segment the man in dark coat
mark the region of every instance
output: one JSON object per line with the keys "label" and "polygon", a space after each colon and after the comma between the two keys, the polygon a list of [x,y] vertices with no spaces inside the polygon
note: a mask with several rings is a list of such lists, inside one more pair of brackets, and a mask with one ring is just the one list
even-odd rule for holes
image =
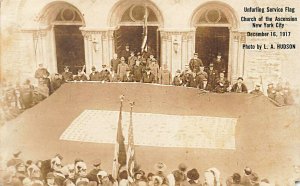
{"label": "man in dark coat", "polygon": [[267,92],[268,97],[273,100],[275,99],[276,91],[273,85],[273,83],[269,83],[268,85]]}
{"label": "man in dark coat", "polygon": [[112,79],[110,71],[108,70],[106,65],[104,63],[102,66],[102,69],[100,73],[99,74],[99,80],[103,82],[111,82]]}
{"label": "man in dark coat", "polygon": [[255,89],[250,92],[250,94],[257,95],[257,96],[264,95],[262,91],[260,89],[260,84],[257,83],[255,86]]}
{"label": "man in dark coat", "polygon": [[121,57],[124,57],[125,59],[125,63],[128,64],[128,59],[130,56],[130,52],[131,54],[129,44],[126,44],[125,47],[125,51],[124,49],[121,53]]}
{"label": "man in dark coat", "polygon": [[175,75],[173,79],[173,83],[172,84],[176,86],[181,86],[183,82],[182,83],[181,71],[179,70],[177,70]]}
{"label": "man in dark coat", "polygon": [[73,76],[72,72],[69,71],[69,67],[67,65],[64,69],[64,72],[62,74],[62,78],[63,82],[72,81],[73,81]]}
{"label": "man in dark coat", "polygon": [[220,93],[228,92],[229,82],[227,79],[227,77],[226,79],[223,71],[222,73],[221,71],[220,76],[216,81],[216,83],[215,92]]}
{"label": "man in dark coat", "polygon": [[80,69],[79,68],[78,73],[74,78],[74,81],[87,81],[88,80],[84,72]]}
{"label": "man in dark coat", "polygon": [[133,78],[135,82],[140,82],[143,76],[144,70],[144,68],[141,64],[140,66],[140,62],[141,61],[137,60],[135,65],[133,67],[133,71],[132,69],[133,74]]}
{"label": "man in dark coat", "polygon": [[30,84],[30,80],[27,79],[22,87],[21,86],[20,93],[20,97],[21,101],[23,104],[25,108],[25,109],[29,108],[33,105],[33,101],[34,89],[33,85]]}
{"label": "man in dark coat", "polygon": [[218,72],[214,69],[214,65],[211,63],[209,66],[209,68],[207,72],[208,76],[206,90],[210,91],[214,91],[216,83],[216,81],[218,77]]}
{"label": "man in dark coat", "polygon": [[219,52],[213,62],[215,70],[217,70],[220,74],[220,72],[224,72],[224,71],[226,72],[225,62],[221,55],[221,53]]}
{"label": "man in dark coat", "polygon": [[231,92],[242,93],[247,93],[248,91],[246,86],[243,82],[243,78],[241,77],[240,76],[237,80],[237,84],[236,82],[232,87]]}
{"label": "man in dark coat", "polygon": [[154,83],[155,81],[155,76],[151,73],[151,69],[149,68],[150,67],[146,68],[146,73],[144,73],[142,78],[141,82],[146,83]]}
{"label": "man in dark coat", "polygon": [[101,170],[100,166],[101,164],[101,160],[95,160],[93,163],[93,169],[88,173],[86,177],[87,177],[89,181],[94,181],[98,183],[99,185],[99,181],[97,175]]}
{"label": "man in dark coat", "polygon": [[92,66],[91,71],[92,69],[92,71],[89,76],[90,79],[88,80],[93,81],[99,81],[100,79],[98,70],[97,72],[95,66]]}
{"label": "man in dark coat", "polygon": [[51,82],[51,84],[53,91],[55,91],[61,86],[63,82],[61,78],[60,78],[58,73],[55,73],[55,75]]}
{"label": "man in dark coat", "polygon": [[197,71],[195,68],[194,70],[190,76],[189,75],[188,80],[187,87],[199,88],[200,84],[200,78],[197,74],[196,71]]}
{"label": "man in dark coat", "polygon": [[197,73],[198,72],[200,68],[200,66],[203,66],[203,64],[202,60],[198,58],[198,53],[194,53],[194,57],[190,60],[189,65],[189,69],[190,67],[191,71],[194,71],[195,68]]}
{"label": "man in dark coat", "polygon": [[118,65],[121,63],[120,59],[118,58],[118,54],[115,53],[112,60],[111,61],[111,72],[115,74],[117,74]]}

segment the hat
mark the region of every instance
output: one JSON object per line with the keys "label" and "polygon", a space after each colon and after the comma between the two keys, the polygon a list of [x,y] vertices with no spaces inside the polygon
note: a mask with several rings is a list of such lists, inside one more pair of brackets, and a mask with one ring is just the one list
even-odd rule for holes
{"label": "hat", "polygon": [[258,83],[256,83],[255,86],[259,87],[262,86]]}
{"label": "hat", "polygon": [[198,180],[200,176],[197,170],[197,169],[194,168],[190,170],[187,172],[187,178],[189,178],[191,180]]}
{"label": "hat", "polygon": [[181,71],[179,69],[175,72],[177,73],[181,73]]}
{"label": "hat", "polygon": [[154,165],[154,169],[157,171],[161,171],[161,172],[165,171],[167,167],[164,163],[160,162],[159,162]]}
{"label": "hat", "polygon": [[119,173],[119,178],[122,179],[128,179],[128,174],[126,170],[123,171]]}
{"label": "hat", "polygon": [[252,169],[248,167],[245,167],[244,170],[245,174],[250,175],[252,173]]}
{"label": "hat", "polygon": [[91,70],[92,68],[92,70],[96,70],[95,66],[92,66]]}
{"label": "hat", "polygon": [[86,178],[79,177],[76,181],[76,185],[85,184],[86,184],[90,181]]}
{"label": "hat", "polygon": [[108,175],[108,173],[104,171],[99,171],[97,174],[98,177],[101,176],[101,178],[109,176]]}
{"label": "hat", "polygon": [[180,163],[178,166],[178,169],[184,172],[185,170],[186,172],[187,167],[184,163]]}
{"label": "hat", "polygon": [[240,78],[243,82],[243,78],[242,77],[238,77],[237,80],[240,80]]}
{"label": "hat", "polygon": [[102,64],[102,66],[103,68],[107,66],[106,64]]}
{"label": "hat", "polygon": [[149,71],[152,69],[148,67],[144,70]]}
{"label": "hat", "polygon": [[217,56],[221,56],[221,52],[219,52],[218,51]]}
{"label": "hat", "polygon": [[101,165],[101,160],[99,159],[97,159],[93,161],[93,166],[97,167],[97,166]]}
{"label": "hat", "polygon": [[53,173],[51,172],[49,172],[46,177],[48,179],[54,179],[55,177]]}
{"label": "hat", "polygon": [[125,46],[129,46],[129,43],[126,43]]}
{"label": "hat", "polygon": [[212,67],[215,65],[212,63],[210,63],[209,66]]}
{"label": "hat", "polygon": [[13,154],[14,157],[18,157],[22,152],[20,151],[18,151],[14,153]]}
{"label": "hat", "polygon": [[194,55],[198,55],[198,53],[194,53]]}
{"label": "hat", "polygon": [[273,85],[272,81],[271,83],[270,81],[268,84],[269,87],[269,85]]}

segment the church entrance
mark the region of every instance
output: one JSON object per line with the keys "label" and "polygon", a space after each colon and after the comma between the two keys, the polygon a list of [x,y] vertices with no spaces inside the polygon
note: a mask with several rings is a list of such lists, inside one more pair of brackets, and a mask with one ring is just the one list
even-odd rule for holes
{"label": "church entrance", "polygon": [[[125,51],[125,46],[127,43],[130,47],[130,50],[135,52],[136,55],[138,52],[142,52],[142,45],[144,36],[143,33],[143,26],[119,26],[121,27],[117,30],[116,30],[114,34],[115,50],[119,57],[122,57],[121,54],[124,49]],[[158,30],[158,26],[148,26],[147,29],[148,34],[147,35],[147,53],[153,55],[158,59],[160,55],[160,50],[159,45],[160,47],[160,42],[159,38],[160,38]]]}
{"label": "church entrance", "polygon": [[226,73],[228,72],[228,65],[229,43],[229,31],[228,27],[197,27],[196,32],[196,37],[195,52],[197,52],[199,56],[199,57],[203,62],[205,67],[208,67],[210,63],[212,63],[216,57],[218,53],[221,53],[221,55],[225,63]]}
{"label": "church entrance", "polygon": [[78,25],[55,25],[54,28],[55,36],[56,50],[57,64],[57,68],[59,73],[63,72],[65,66],[69,66],[71,72],[72,70],[73,74],[77,74],[77,70],[82,68],[85,64],[84,47],[84,40]]}

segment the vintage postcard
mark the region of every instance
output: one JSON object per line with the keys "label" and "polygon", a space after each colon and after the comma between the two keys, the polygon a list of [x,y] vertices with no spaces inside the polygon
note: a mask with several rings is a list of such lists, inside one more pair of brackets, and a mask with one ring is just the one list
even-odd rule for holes
{"label": "vintage postcard", "polygon": [[0,18],[1,35],[0,94],[0,185],[51,186],[79,185],[114,186],[123,185],[148,186],[187,186],[191,185],[208,186],[300,186],[300,36],[300,0],[99,0],[0,0],[1,7]]}

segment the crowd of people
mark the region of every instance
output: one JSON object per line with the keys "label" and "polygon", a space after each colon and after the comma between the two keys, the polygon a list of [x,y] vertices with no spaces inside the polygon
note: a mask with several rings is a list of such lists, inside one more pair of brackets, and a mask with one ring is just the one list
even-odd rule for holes
{"label": "crowd of people", "polygon": [[106,171],[102,169],[100,159],[95,160],[93,163],[93,168],[88,171],[86,162],[82,159],[78,158],[69,164],[63,165],[63,158],[60,154],[56,154],[53,158],[44,161],[40,160],[36,161],[31,160],[23,161],[20,157],[21,152],[16,152],[10,160],[6,164],[6,169],[2,172],[1,185],[6,186],[81,186],[130,186],[212,186],[219,186],[223,185],[230,186],[273,186],[267,178],[260,179],[258,175],[251,168],[247,167],[241,173],[234,173],[227,178],[222,178],[220,171],[216,168],[210,168],[202,173],[197,170],[197,168],[188,168],[187,164],[181,163],[179,164],[177,169],[167,173],[167,166],[162,162],[154,163],[153,171],[146,174],[138,163],[132,170],[127,170],[126,166],[121,167],[115,177],[114,177]]}
{"label": "crowd of people", "polygon": [[[46,98],[59,88],[64,83],[72,81],[80,82],[85,81],[112,82],[130,82],[153,83],[167,85],[190,87],[199,89],[207,92],[226,93],[224,92],[247,93],[258,95],[263,95],[261,88],[261,83],[257,83],[254,90],[249,91],[244,82],[242,77],[238,77],[236,83],[232,84],[226,77],[226,65],[220,53],[218,53],[215,59],[206,68],[203,64],[202,60],[198,58],[197,52],[183,70],[177,70],[173,78],[167,64],[164,64],[160,67],[158,62],[152,54],[147,55],[138,53],[130,52],[128,45],[122,54],[124,55],[119,58],[115,53],[109,65],[103,64],[101,70],[97,70],[95,66],[91,67],[91,74],[86,74],[85,65],[82,69],[77,69],[77,74],[73,74],[68,66],[64,67],[64,72],[51,75],[45,67],[41,63],[35,73],[35,77],[39,84],[34,87],[28,79],[22,85],[18,84],[14,86],[10,83],[2,85],[1,100],[1,121],[9,120],[15,117],[24,110],[33,106]],[[291,89],[288,83],[279,82],[275,87],[271,82],[268,86],[267,95],[277,106],[290,105],[294,102]]]}

